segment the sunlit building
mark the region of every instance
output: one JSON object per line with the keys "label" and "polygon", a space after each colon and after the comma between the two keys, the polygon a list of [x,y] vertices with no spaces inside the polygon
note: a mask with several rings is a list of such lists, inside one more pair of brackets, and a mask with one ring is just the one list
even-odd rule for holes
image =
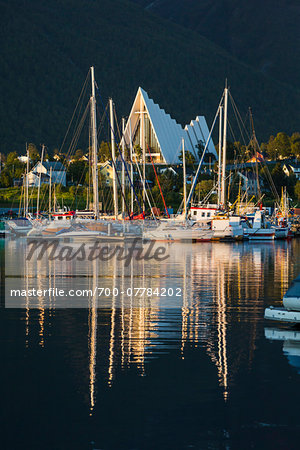
{"label": "sunlit building", "polygon": [[[125,139],[127,148],[131,147],[129,142],[133,141],[133,158],[141,160],[145,157],[146,163],[151,163],[151,159],[154,163],[161,164],[179,164],[182,150],[182,139],[184,139],[185,150],[191,152],[197,161],[209,137],[209,130],[204,116],[198,116],[187,125],[184,128],[149,97],[146,91],[139,87],[125,128]],[[217,158],[217,154],[212,139],[210,139],[208,145],[208,151]]]}

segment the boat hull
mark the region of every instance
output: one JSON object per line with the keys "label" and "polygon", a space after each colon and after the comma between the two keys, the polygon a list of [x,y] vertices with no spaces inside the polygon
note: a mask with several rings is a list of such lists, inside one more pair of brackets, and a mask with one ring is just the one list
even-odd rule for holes
{"label": "boat hull", "polygon": [[265,309],[265,313],[264,315],[265,319],[279,321],[283,322],[300,323],[300,311],[290,311],[285,308],[270,307]]}
{"label": "boat hull", "polygon": [[275,231],[270,229],[252,229],[250,230],[244,231],[244,235],[245,239],[254,240],[254,241],[261,240],[274,240],[275,238]]}

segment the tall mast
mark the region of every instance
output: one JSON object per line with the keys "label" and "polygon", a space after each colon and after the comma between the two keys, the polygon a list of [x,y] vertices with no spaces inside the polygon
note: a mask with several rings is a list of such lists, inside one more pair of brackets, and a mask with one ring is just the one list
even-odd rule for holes
{"label": "tall mast", "polygon": [[219,146],[218,165],[218,207],[220,206],[221,200],[221,180],[222,160],[222,134],[223,106],[220,106],[219,111]]}
{"label": "tall mast", "polygon": [[114,122],[113,109],[113,101],[110,97],[109,101],[110,111],[110,116],[111,138],[111,146],[112,154],[113,176],[113,188],[114,210],[114,214],[116,220],[118,216],[118,205],[117,188],[116,167],[115,146]]}
{"label": "tall mast", "polygon": [[99,217],[99,205],[98,182],[98,169],[97,146],[98,148],[97,141],[97,135],[96,112],[96,106],[95,89],[94,68],[93,66],[90,68],[91,72],[91,77],[92,95],[90,99],[91,107],[91,120],[92,142],[92,170],[93,188],[93,192],[94,214],[96,219],[100,218]]}
{"label": "tall mast", "polygon": [[122,160],[123,158],[122,165],[122,218],[124,218],[125,208],[125,118],[122,118]]}
{"label": "tall mast", "polygon": [[53,211],[55,214],[56,210],[56,194],[55,185],[54,183],[53,192],[54,190],[53,195]]}
{"label": "tall mast", "polygon": [[253,117],[251,108],[249,108],[250,116],[252,131],[252,137],[253,149],[255,153],[255,166],[256,172],[257,190],[259,200],[261,197],[261,192],[259,180],[258,166],[257,155],[258,149],[259,151],[259,146],[258,146],[255,132],[254,125]]}
{"label": "tall mast", "polygon": [[140,146],[142,150],[143,173],[143,209],[145,210],[145,202],[146,176],[146,154],[145,135],[145,131],[144,110],[144,106],[142,97],[141,95],[140,102]]}
{"label": "tall mast", "polygon": [[[29,208],[29,196],[28,192],[29,176],[28,178],[29,172],[29,149],[27,143],[26,144],[26,154],[27,158],[26,167],[26,175],[25,194],[25,217],[27,217]],[[1,172],[1,168],[0,170]]]}
{"label": "tall mast", "polygon": [[182,138],[182,152],[183,170],[183,192],[184,210],[184,218],[186,221],[187,213],[187,206],[186,185],[186,168],[185,153],[184,138]]}
{"label": "tall mast", "polygon": [[[42,169],[43,168],[41,167],[39,174],[39,182],[38,187],[37,204],[37,211],[36,218],[40,217],[39,216],[39,204],[40,194],[41,178],[41,171]],[[40,160],[41,166],[42,166],[43,163],[44,149],[44,145],[42,145],[41,162]]]}
{"label": "tall mast", "polygon": [[51,217],[51,200],[52,184],[52,167],[50,167],[50,177],[49,192],[49,220]]}
{"label": "tall mast", "polygon": [[223,159],[222,164],[222,171],[221,192],[221,203],[223,207],[224,209],[225,207],[226,193],[226,184],[225,180],[226,176],[226,160],[227,138],[227,114],[228,100],[228,96],[227,79],[226,82],[226,86],[224,92],[224,119],[223,140],[223,146],[222,155]]}
{"label": "tall mast", "polygon": [[133,183],[133,151],[132,136],[131,121],[129,117],[129,122],[130,140],[130,150],[131,168],[131,174],[130,172],[131,180],[131,213],[133,213],[134,204],[134,200]]}

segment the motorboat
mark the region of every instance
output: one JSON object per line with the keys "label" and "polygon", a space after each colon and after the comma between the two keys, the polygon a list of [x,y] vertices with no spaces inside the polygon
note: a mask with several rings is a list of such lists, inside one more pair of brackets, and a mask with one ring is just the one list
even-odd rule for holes
{"label": "motorboat", "polygon": [[232,215],[225,214],[223,215],[219,215],[212,219],[211,223],[211,227],[213,234],[213,240],[231,240],[233,241],[238,240],[242,240],[244,235],[243,230],[241,223],[240,217]]}
{"label": "motorboat", "polygon": [[252,241],[261,240],[275,240],[275,229],[267,226],[264,213],[261,209],[255,212],[251,228],[248,224],[250,222],[244,222],[244,238]]}
{"label": "motorboat", "polygon": [[17,235],[26,235],[32,228],[32,224],[30,220],[26,217],[22,217],[15,219],[7,220],[6,223],[8,227],[11,232]]}

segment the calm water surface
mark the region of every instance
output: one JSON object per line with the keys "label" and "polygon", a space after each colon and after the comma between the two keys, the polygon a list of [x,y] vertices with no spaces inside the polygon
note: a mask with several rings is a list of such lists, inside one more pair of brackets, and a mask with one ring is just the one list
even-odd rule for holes
{"label": "calm water surface", "polygon": [[[167,246],[170,258],[159,265],[153,262],[125,269],[116,261],[111,261],[102,274],[102,282],[119,286],[131,282],[136,286],[146,285],[180,288],[182,293],[181,303],[172,305],[159,298],[141,299],[130,305],[125,302],[98,309],[92,301],[87,308],[56,309],[54,301],[50,309],[41,303],[38,308],[4,309],[4,241],[0,242],[2,267],[2,307],[0,312],[1,360],[1,449],[44,449],[48,450],[99,449],[107,450],[139,449],[298,449],[300,440],[299,404],[300,400],[300,332],[293,328],[266,322],[263,317],[264,308],[270,304],[280,305],[281,299],[291,282],[300,272],[300,240],[291,242],[222,244],[212,243],[195,245],[173,244]],[[51,269],[62,284],[74,266],[58,264]],[[23,244],[12,240],[11,247],[17,265],[22,265]],[[85,264],[81,272],[89,275],[89,266]]]}

